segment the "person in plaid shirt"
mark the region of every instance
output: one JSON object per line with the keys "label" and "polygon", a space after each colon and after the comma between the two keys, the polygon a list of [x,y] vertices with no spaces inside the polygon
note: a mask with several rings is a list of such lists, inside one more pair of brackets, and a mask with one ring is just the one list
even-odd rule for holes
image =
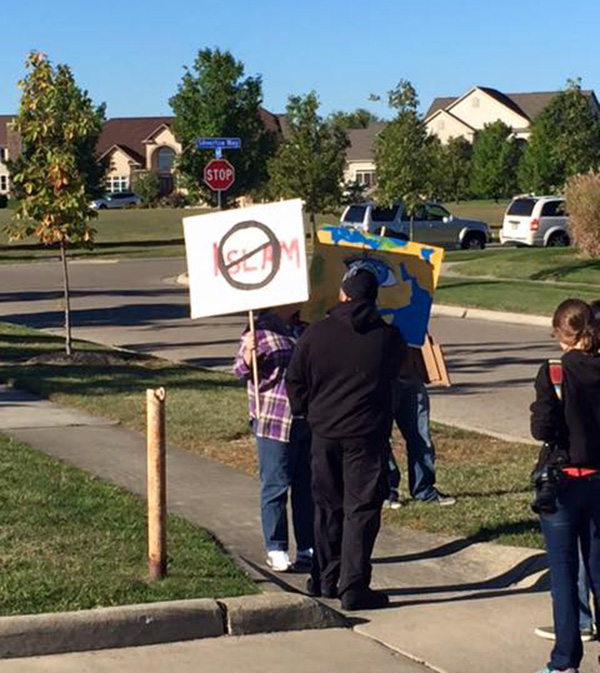
{"label": "person in plaid shirt", "polygon": [[[235,359],[234,372],[238,378],[247,382],[249,416],[255,439],[259,458],[261,518],[267,556],[267,564],[275,571],[284,572],[293,568],[288,553],[289,547],[287,513],[288,491],[291,496],[292,514],[297,551],[294,569],[298,571],[309,571],[312,564],[313,542],[313,504],[311,492],[310,451],[310,431],[305,418],[293,418],[285,384],[285,376],[296,342],[304,326],[298,319],[298,305],[287,305],[259,312],[256,320],[254,337],[247,328],[243,334],[239,350]],[[252,372],[252,352],[256,348],[258,365],[260,416],[256,413],[255,387]]]}

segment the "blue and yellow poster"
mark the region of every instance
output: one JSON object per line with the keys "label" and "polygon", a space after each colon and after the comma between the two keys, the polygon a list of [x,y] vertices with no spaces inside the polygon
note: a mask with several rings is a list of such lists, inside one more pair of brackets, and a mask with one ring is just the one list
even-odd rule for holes
{"label": "blue and yellow poster", "polygon": [[326,226],[318,232],[310,271],[311,287],[310,299],[303,312],[303,317],[310,322],[320,319],[338,300],[340,282],[347,270],[355,265],[367,266],[377,275],[380,284],[379,299],[379,308],[384,319],[398,327],[409,345],[421,347],[424,343],[444,253],[443,249],[418,243],[382,237],[349,228]]}

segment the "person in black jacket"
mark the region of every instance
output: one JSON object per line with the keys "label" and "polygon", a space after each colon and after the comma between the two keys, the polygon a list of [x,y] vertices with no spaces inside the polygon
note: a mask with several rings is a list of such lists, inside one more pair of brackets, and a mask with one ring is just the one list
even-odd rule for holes
{"label": "person in black jacket", "polygon": [[552,446],[549,463],[553,464],[553,455],[561,456],[561,463],[549,481],[555,499],[540,514],[541,525],[545,540],[551,579],[554,626],[556,640],[546,672],[555,673],[563,671],[576,672],[583,655],[579,625],[578,576],[578,543],[591,582],[596,609],[600,590],[600,337],[591,308],[584,301],[569,299],[559,305],[553,317],[553,335],[557,338],[564,353],[559,364],[544,363],[540,369],[535,383],[536,399],[531,408],[531,435]]}
{"label": "person in black jacket", "polygon": [[319,587],[314,572],[307,588],[311,594],[331,597],[340,596],[343,608],[348,610],[383,607],[388,603],[387,595],[370,589],[371,569],[370,558],[379,529],[382,504],[388,492],[386,457],[387,442],[391,428],[391,382],[397,375],[404,350],[404,345],[400,332],[383,321],[376,306],[378,282],[374,274],[365,269],[352,268],[344,277],[339,302],[326,318],[310,326],[300,339],[287,372],[286,382],[293,415],[306,415],[313,434],[312,446],[313,496],[315,503],[315,545],[320,574]]}

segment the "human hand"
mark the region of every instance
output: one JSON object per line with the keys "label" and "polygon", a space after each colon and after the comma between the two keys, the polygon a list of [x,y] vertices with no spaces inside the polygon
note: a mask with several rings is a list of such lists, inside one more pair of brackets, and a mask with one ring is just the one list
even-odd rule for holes
{"label": "human hand", "polygon": [[243,355],[246,365],[250,365],[252,357],[252,353],[256,350],[256,337],[254,332],[248,332],[244,338],[244,355]]}

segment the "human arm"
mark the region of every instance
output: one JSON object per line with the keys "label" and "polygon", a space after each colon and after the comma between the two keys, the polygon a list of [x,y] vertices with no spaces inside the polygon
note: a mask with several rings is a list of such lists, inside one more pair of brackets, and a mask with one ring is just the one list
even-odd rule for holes
{"label": "human arm", "polygon": [[287,370],[285,380],[287,392],[293,416],[306,416],[308,412],[309,392],[310,392],[307,373],[308,368],[308,364],[307,360],[308,352],[307,340],[305,338],[306,333],[299,341],[293,354]]}
{"label": "human arm", "polygon": [[554,442],[562,440],[566,437],[566,429],[562,404],[558,398],[550,379],[548,363],[544,363],[538,372],[535,383],[536,400],[531,404],[531,434],[535,439],[545,442]]}
{"label": "human arm", "polygon": [[256,349],[256,335],[248,330],[242,337],[239,349],[234,362],[234,373],[237,378],[244,380],[250,379],[251,371],[252,351]]}

